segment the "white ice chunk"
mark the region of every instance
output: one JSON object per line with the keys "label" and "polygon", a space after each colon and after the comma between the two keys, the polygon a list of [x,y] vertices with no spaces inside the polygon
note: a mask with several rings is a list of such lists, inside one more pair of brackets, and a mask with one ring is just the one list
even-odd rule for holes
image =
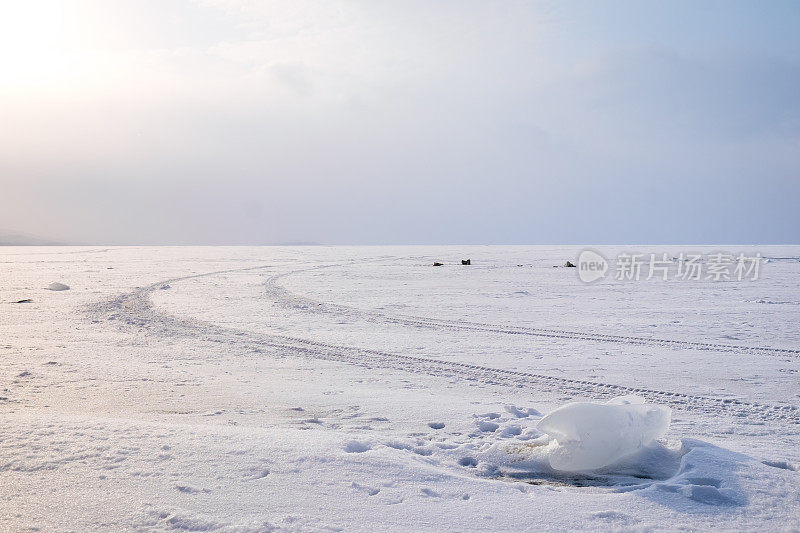
{"label": "white ice chunk", "polygon": [[671,419],[671,409],[666,406],[645,403],[643,398],[631,395],[615,398],[606,403],[575,402],[564,405],[541,419],[536,428],[555,439],[558,445],[549,456],[550,466],[556,470],[576,472],[594,470],[610,465],[652,443],[666,433]]}

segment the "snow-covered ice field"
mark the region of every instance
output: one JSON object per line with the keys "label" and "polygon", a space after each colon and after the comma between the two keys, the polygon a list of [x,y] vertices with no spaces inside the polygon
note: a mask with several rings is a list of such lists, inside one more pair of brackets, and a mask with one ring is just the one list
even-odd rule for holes
{"label": "snow-covered ice field", "polygon": [[[207,247],[144,248],[0,247],[0,530],[374,531],[567,530],[800,530],[800,247],[725,248],[727,252],[760,252],[767,258],[758,281],[654,281],[582,283],[563,261],[576,259],[579,247]],[[660,440],[604,468],[572,473],[552,469],[559,445],[536,427],[541,418],[569,401],[603,402],[629,394],[672,409],[671,426]],[[641,252],[712,252],[718,248],[640,247]],[[68,285],[70,290],[47,290],[52,281]],[[614,247],[599,247],[608,258],[619,252]]]}

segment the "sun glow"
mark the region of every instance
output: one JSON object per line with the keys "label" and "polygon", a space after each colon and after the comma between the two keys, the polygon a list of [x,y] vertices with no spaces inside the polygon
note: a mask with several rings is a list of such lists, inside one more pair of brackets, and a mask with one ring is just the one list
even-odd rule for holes
{"label": "sun glow", "polygon": [[81,58],[82,33],[86,29],[80,27],[74,4],[49,0],[17,1],[0,1],[0,85],[7,87],[27,88],[36,87],[58,86],[76,75]]}

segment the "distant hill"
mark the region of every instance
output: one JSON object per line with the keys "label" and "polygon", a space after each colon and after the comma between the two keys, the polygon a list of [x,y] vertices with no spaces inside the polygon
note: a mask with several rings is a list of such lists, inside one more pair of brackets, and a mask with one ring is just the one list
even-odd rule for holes
{"label": "distant hill", "polygon": [[38,246],[59,245],[63,245],[63,243],[25,233],[4,230],[0,229],[0,246]]}

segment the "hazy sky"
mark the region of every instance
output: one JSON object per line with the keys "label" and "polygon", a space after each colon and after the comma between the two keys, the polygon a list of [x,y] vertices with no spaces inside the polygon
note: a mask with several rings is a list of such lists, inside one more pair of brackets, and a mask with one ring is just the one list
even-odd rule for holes
{"label": "hazy sky", "polygon": [[800,2],[612,1],[559,2],[445,1],[67,0],[0,0],[0,227],[71,242],[115,244],[260,244],[300,241],[331,243],[800,243]]}

